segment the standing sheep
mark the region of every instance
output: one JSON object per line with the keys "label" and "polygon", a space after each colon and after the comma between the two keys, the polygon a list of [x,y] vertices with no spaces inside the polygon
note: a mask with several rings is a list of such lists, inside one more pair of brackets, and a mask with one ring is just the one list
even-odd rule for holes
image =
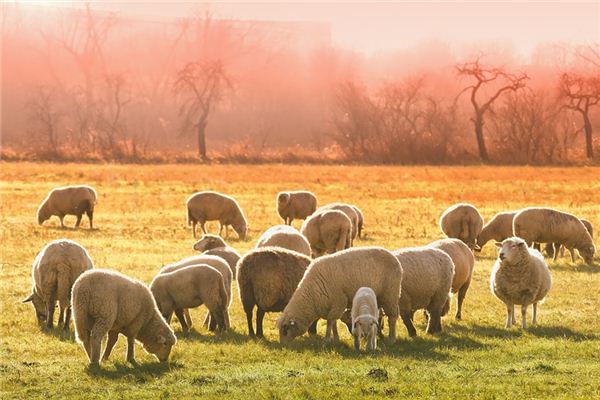
{"label": "standing sheep", "polygon": [[493,216],[483,227],[477,239],[477,244],[480,249],[482,249],[488,241],[493,240],[497,242],[501,242],[505,239],[513,236],[513,220],[518,211],[509,211],[505,212],[500,212]]}
{"label": "standing sheep", "polygon": [[206,233],[205,224],[208,221],[218,220],[220,224],[219,236],[221,235],[224,227],[226,228],[226,237],[228,233],[228,226],[231,225],[238,235],[241,240],[245,239],[247,232],[247,221],[239,205],[235,199],[226,195],[212,191],[205,191],[203,192],[198,192],[189,197],[186,203],[187,209],[187,219],[188,225],[192,225],[193,237],[196,238],[196,226],[199,222],[203,233]]}
{"label": "standing sheep", "polygon": [[[595,247],[592,238],[583,223],[574,215],[549,208],[537,207],[532,207],[521,210],[515,217],[513,223],[513,227],[514,235],[521,238],[530,246],[532,242],[547,243],[557,243],[566,247],[571,253],[572,262],[575,262],[575,256],[574,249],[577,249],[580,255],[587,264],[591,264],[595,253]],[[554,261],[559,256],[557,251],[554,255]]]}
{"label": "standing sheep", "polygon": [[392,253],[398,258],[403,270],[402,290],[399,300],[399,310],[401,318],[407,329],[409,336],[414,337],[417,333],[412,321],[413,313],[419,309],[425,309],[428,313],[428,325],[426,331],[429,335],[442,332],[441,317],[449,311],[450,293],[454,272],[454,266],[451,258],[444,252],[435,248],[419,247],[415,248],[398,249]]}
{"label": "standing sheep", "polygon": [[311,253],[311,248],[307,239],[297,230],[291,226],[287,225],[277,225],[270,228],[263,233],[256,244],[256,248],[273,246],[295,251],[310,257]]}
{"label": "standing sheep", "polygon": [[458,321],[462,319],[462,305],[468,289],[470,285],[475,262],[474,255],[464,243],[458,239],[453,239],[449,238],[435,241],[429,244],[428,247],[436,248],[441,250],[450,256],[455,267],[451,290],[454,294],[458,293],[457,308],[455,317]]}
{"label": "standing sheep", "polygon": [[533,304],[532,325],[537,323],[537,308],[538,302],[542,301],[550,290],[552,283],[550,272],[542,256],[537,250],[528,248],[524,240],[520,238],[514,237],[495,244],[500,248],[499,256],[493,267],[490,279],[491,292],[507,306],[506,328],[511,328],[516,321],[514,310],[514,304],[521,305],[522,321],[522,328],[527,329],[526,313],[528,305]]}
{"label": "standing sheep", "polygon": [[38,225],[41,225],[52,216],[58,216],[60,220],[61,228],[64,228],[64,217],[67,215],[75,215],[77,218],[75,228],[79,227],[84,213],[87,215],[90,223],[90,230],[93,229],[93,213],[96,202],[97,196],[95,189],[86,185],[72,186],[59,187],[51,190],[38,209],[37,214]]}
{"label": "standing sheep", "polygon": [[389,320],[389,338],[392,343],[396,340],[396,322],[398,315],[398,300],[400,295],[402,276],[402,268],[395,256],[385,249],[377,247],[363,247],[343,251],[317,259],[312,262],[277,322],[281,343],[286,343],[303,334],[314,321],[320,318],[327,319],[326,339],[330,338],[333,331],[333,340],[339,340],[336,323],[346,308],[350,308],[355,294],[362,287],[371,287],[377,296],[377,302],[383,309]]}
{"label": "standing sheep", "polygon": [[[254,307],[257,306],[256,323],[256,336],[263,337],[263,319],[266,312],[281,312],[290,300],[311,261],[309,257],[296,252],[274,247],[262,247],[250,251],[239,261],[238,276],[239,294],[247,319],[249,334],[252,338],[255,334],[252,320]],[[309,333],[316,333],[316,320],[309,329]]]}
{"label": "standing sheep", "polygon": [[473,205],[465,203],[458,203],[446,209],[440,218],[440,225],[441,229],[447,237],[461,239],[471,250],[480,250],[479,246],[475,242],[482,229],[483,225],[483,219],[478,211]]}
{"label": "standing sheep", "polygon": [[355,206],[343,203],[330,203],[325,205],[318,208],[315,212],[315,214],[324,213],[322,212],[335,210],[340,211],[347,215],[351,222],[350,246],[354,245],[353,244],[353,240],[357,237],[358,232],[359,218],[358,212],[356,210]]}
{"label": "standing sheep", "polygon": [[234,280],[236,279],[236,267],[237,263],[241,257],[239,253],[232,247],[228,246],[224,240],[220,236],[208,234],[206,234],[192,246],[194,250],[206,255],[213,255],[221,257],[229,264]]}
{"label": "standing sheep", "polygon": [[76,279],[84,272],[93,268],[93,263],[85,248],[73,241],[65,239],[49,242],[35,258],[32,269],[32,278],[33,284],[32,293],[22,303],[33,302],[39,324],[45,322],[47,327],[52,329],[54,312],[57,300],[59,304],[59,314],[58,325],[62,324],[65,331],[69,329],[69,323],[71,316],[71,289]]}
{"label": "standing sheep", "polygon": [[313,257],[315,258],[327,253],[331,254],[351,247],[351,239],[352,223],[345,213],[335,210],[330,210],[319,213],[315,213],[305,220],[301,228],[301,232],[309,241]]}
{"label": "standing sheep", "polygon": [[315,212],[317,205],[317,199],[315,195],[308,191],[293,191],[291,192],[282,192],[278,193],[276,203],[276,208],[279,215],[284,221],[285,225],[291,225],[294,219],[299,219],[303,220]]}
{"label": "standing sheep", "polygon": [[176,336],[160,314],[153,296],[148,288],[144,283],[129,278],[117,272],[99,269],[94,269],[84,273],[78,278],[73,286],[73,314],[77,339],[83,346],[92,366],[99,366],[102,338],[108,334],[103,360],[107,360],[118,338],[119,333],[126,335],[128,343],[127,359],[132,365],[137,365],[134,355],[134,346],[135,340],[140,341],[147,352],[153,354],[162,362],[167,360],[172,347],[176,344]]}
{"label": "standing sheep", "polygon": [[354,346],[356,350],[360,350],[360,344],[362,337],[366,337],[366,351],[375,350],[377,346],[377,339],[379,328],[379,311],[377,303],[377,299],[375,293],[371,288],[365,287],[360,287],[353,298],[351,311],[352,323],[352,332],[354,340]]}
{"label": "standing sheep", "polygon": [[223,277],[220,272],[205,264],[184,267],[173,272],[156,275],[150,285],[150,289],[156,301],[158,308],[166,321],[169,323],[174,312],[181,323],[184,334],[189,330],[183,314],[183,308],[194,308],[205,304],[216,321],[218,331],[223,331],[229,329],[228,298]]}
{"label": "standing sheep", "polygon": [[[555,252],[559,251],[559,255],[562,257],[564,254],[564,247],[558,243],[546,243],[545,250],[548,256],[552,258],[554,257]],[[592,239],[593,239],[593,226],[591,222],[585,219],[579,219],[586,228]],[[573,258],[573,254],[572,255]]]}

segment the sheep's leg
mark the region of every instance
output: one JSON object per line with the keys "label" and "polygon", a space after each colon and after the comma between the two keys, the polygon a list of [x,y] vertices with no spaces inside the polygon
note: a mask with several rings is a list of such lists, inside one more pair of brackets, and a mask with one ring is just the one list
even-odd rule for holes
{"label": "sheep's leg", "polygon": [[513,303],[511,307],[512,324],[515,325],[516,323],[516,317],[514,304]]}
{"label": "sheep's leg", "polygon": [[511,304],[506,304],[507,310],[507,316],[506,321],[505,328],[510,329],[512,326],[513,320],[514,306]]}
{"label": "sheep's leg", "polygon": [[75,228],[79,228],[82,218],[83,214],[77,214],[77,218],[76,222],[74,226]]}
{"label": "sheep's leg", "polygon": [[175,309],[175,314],[177,317],[182,327],[182,329],[183,333],[187,333],[189,329],[186,323],[182,308],[177,308],[179,309]]}
{"label": "sheep's leg", "polygon": [[537,309],[538,303],[536,302],[537,303],[533,303],[532,321],[532,325],[536,325],[537,323]]}
{"label": "sheep's leg", "polygon": [[214,314],[211,311],[209,314],[209,322],[208,327],[209,331],[214,332],[217,328],[217,321]]}
{"label": "sheep's leg", "polygon": [[256,332],[257,337],[263,337],[263,321],[265,313],[265,311],[259,307],[257,309],[256,323],[257,327]]}
{"label": "sheep's leg", "polygon": [[333,339],[335,342],[339,342],[339,336],[337,326],[337,321],[335,318],[333,321],[333,325],[332,329],[333,333]]}
{"label": "sheep's leg", "polygon": [[193,324],[193,322],[190,311],[188,308],[186,308],[182,311],[184,312],[184,317],[189,328],[191,328]]}
{"label": "sheep's leg", "polygon": [[78,331],[78,337],[81,341],[89,361],[91,362],[91,356],[90,335],[90,331],[86,330],[82,331]]}
{"label": "sheep's leg", "polygon": [[127,339],[128,344],[127,351],[127,361],[133,365],[135,368],[139,365],[135,359],[134,349],[135,339],[133,336],[128,336]]}
{"label": "sheep's leg", "polygon": [[225,225],[225,237],[227,240],[229,233],[229,225]]}
{"label": "sheep's leg", "polygon": [[470,285],[470,282],[466,282],[459,290],[458,295],[457,306],[457,310],[455,318],[458,320],[462,320],[462,307],[464,299],[465,299],[466,293]]}
{"label": "sheep's leg", "polygon": [[69,325],[71,317],[72,307],[69,305],[66,309],[65,317],[64,322],[63,329],[64,331],[68,331],[69,329]]}
{"label": "sheep's leg", "polygon": [[64,221],[64,215],[59,215],[61,229],[64,229],[65,228]]}
{"label": "sheep's leg", "polygon": [[90,230],[94,229],[93,228],[93,207],[89,207],[87,211],[86,212],[87,218],[88,216],[90,226]]}
{"label": "sheep's leg", "polygon": [[570,253],[572,262],[575,263],[576,261],[576,257],[574,248],[570,247],[572,248],[568,248],[568,249]]}
{"label": "sheep's leg", "polygon": [[108,360],[109,357],[118,339],[118,332],[114,331],[109,331],[105,349],[102,359],[104,361]]}
{"label": "sheep's leg", "polygon": [[[360,335],[353,333],[353,341],[355,350],[359,351],[360,349]],[[367,350],[369,344],[367,342]]]}
{"label": "sheep's leg", "polygon": [[[401,317],[410,337],[412,337],[416,336],[416,330],[412,321],[411,316],[411,312],[401,313]],[[392,340],[392,330],[396,331],[393,327],[392,323],[392,319],[390,316],[389,320],[390,328],[390,340]],[[395,338],[395,331],[394,333],[394,340]]]}
{"label": "sheep's leg", "polygon": [[206,221],[200,221],[200,226],[203,234],[204,234],[208,233],[206,231],[206,226],[205,228]]}
{"label": "sheep's leg", "polygon": [[556,261],[559,255],[559,251],[555,251],[557,250],[555,248],[554,254],[552,258],[553,258],[553,261]]}
{"label": "sheep's leg", "polygon": [[528,305],[524,304],[521,306],[522,322],[522,328],[525,329],[527,328],[527,306]]}
{"label": "sheep's leg", "polygon": [[47,305],[47,313],[46,326],[49,330],[53,328],[53,323],[54,313],[56,305],[56,301],[54,298],[50,298],[50,299]]}
{"label": "sheep's leg", "polygon": [[208,329],[211,323],[211,316],[210,312],[207,312],[205,319],[203,323],[203,327],[207,329]]}
{"label": "sheep's leg", "polygon": [[432,335],[435,334],[440,333],[442,329],[441,326],[441,316],[439,311],[437,310],[431,310],[429,313],[429,318],[428,325],[426,331],[427,333]]}
{"label": "sheep's leg", "polygon": [[96,320],[91,330],[90,341],[90,353],[91,351],[90,360],[90,365],[98,366],[100,358],[102,341],[103,338],[107,333],[109,329],[107,324],[100,320]]}
{"label": "sheep's leg", "polygon": [[247,321],[248,331],[250,337],[254,337],[255,335],[253,324],[253,315],[254,305],[244,305],[244,310],[246,314]]}
{"label": "sheep's leg", "polygon": [[192,221],[192,227],[193,237],[195,238],[197,237],[196,230],[197,223],[194,219],[194,221]]}
{"label": "sheep's leg", "polygon": [[309,326],[308,331],[308,333],[311,335],[316,335],[317,333],[317,326],[318,320],[316,320]]}
{"label": "sheep's leg", "polygon": [[[558,250],[559,248],[560,254],[561,258],[562,257],[564,256],[565,248],[565,247],[559,244],[558,243],[555,247],[555,250]],[[557,248],[558,246],[558,249]]]}
{"label": "sheep's leg", "polygon": [[331,333],[333,328],[334,320],[332,320],[328,319],[327,322],[326,333],[325,338],[326,340],[330,340],[331,338]]}
{"label": "sheep's leg", "polygon": [[541,251],[541,244],[538,242],[534,242],[533,244],[533,248],[536,250]]}

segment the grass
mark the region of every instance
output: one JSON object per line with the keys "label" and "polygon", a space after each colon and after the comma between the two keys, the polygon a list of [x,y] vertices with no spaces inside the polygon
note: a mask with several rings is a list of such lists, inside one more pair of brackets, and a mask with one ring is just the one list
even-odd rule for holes
{"label": "grass", "polygon": [[[185,225],[184,199],[196,190],[211,189],[233,194],[239,201],[251,223],[247,241],[229,241],[242,253],[251,248],[262,231],[279,221],[274,209],[276,192],[285,189],[308,189],[317,193],[321,204],[337,200],[355,203],[364,210],[366,237],[356,245],[380,245],[390,249],[427,243],[442,236],[436,222],[441,212],[452,203],[466,201],[476,204],[486,219],[498,211],[533,205],[549,205],[581,215],[600,227],[600,168],[424,167],[173,165],[112,165],[0,163],[0,207],[1,279],[0,312],[0,398],[13,398],[208,398],[313,399],[465,397],[470,398],[598,398],[600,377],[600,267],[597,256],[594,265],[572,264],[567,257],[549,263],[555,283],[545,303],[540,308],[539,327],[504,330],[504,305],[490,294],[488,282],[496,251],[490,243],[478,257],[473,282],[466,298],[462,323],[446,317],[441,337],[424,336],[424,321],[418,312],[418,338],[409,340],[403,326],[399,324],[400,340],[393,346],[385,345],[373,354],[356,353],[351,346],[351,337],[341,325],[342,344],[327,344],[320,338],[301,337],[288,347],[279,346],[273,313],[265,318],[266,340],[250,340],[246,334],[245,317],[236,295],[231,311],[233,330],[218,337],[197,326],[204,311],[194,310],[195,330],[185,338],[176,322],[172,324],[179,339],[168,365],[160,365],[137,345],[136,350],[141,367],[136,369],[125,363],[125,340],[121,337],[110,359],[100,371],[89,370],[84,352],[72,336],[55,331],[46,334],[37,326],[32,308],[18,302],[30,292],[32,259],[46,242],[65,236],[86,246],[98,267],[112,268],[148,282],[162,265],[193,253],[190,229]],[[52,187],[85,182],[95,186],[99,194],[94,230],[60,230],[56,218],[39,227],[35,219],[36,207]]]}

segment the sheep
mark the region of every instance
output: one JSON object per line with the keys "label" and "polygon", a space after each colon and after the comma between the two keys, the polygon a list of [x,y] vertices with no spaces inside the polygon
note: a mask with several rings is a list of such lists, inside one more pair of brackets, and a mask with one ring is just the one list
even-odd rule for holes
{"label": "sheep", "polygon": [[455,317],[458,321],[462,319],[462,307],[465,296],[471,282],[475,259],[473,254],[468,247],[468,246],[458,239],[448,238],[435,241],[429,244],[428,247],[436,248],[441,250],[450,256],[455,267],[451,290],[454,294],[458,293],[457,305],[457,309]]}
{"label": "sheep", "polygon": [[285,225],[291,225],[294,219],[298,219],[303,220],[315,212],[317,205],[317,199],[315,195],[308,191],[294,191],[290,192],[279,192],[276,201],[276,208],[279,215],[284,221]]}
{"label": "sheep", "polygon": [[356,213],[358,218],[357,221],[357,234],[358,238],[362,238],[362,232],[364,224],[364,219],[362,211],[356,206],[355,205],[351,205],[351,206],[354,210]]}
{"label": "sheep", "polygon": [[75,228],[79,227],[84,213],[88,216],[91,231],[93,228],[93,214],[97,196],[95,189],[86,185],[80,185],[78,186],[71,186],[59,187],[51,190],[39,207],[37,211],[37,216],[38,224],[41,225],[52,216],[58,216],[61,228],[65,228],[64,219],[65,215],[74,215],[78,218],[75,224]]}
{"label": "sheep", "polygon": [[450,207],[444,211],[440,218],[439,224],[441,229],[446,236],[450,238],[456,238],[462,240],[471,250],[481,250],[475,241],[479,235],[483,226],[483,219],[479,212],[473,205],[465,203],[459,203]]}
{"label": "sheep", "polygon": [[[263,319],[266,312],[281,312],[285,308],[297,287],[311,261],[309,257],[299,253],[281,248],[273,247],[262,247],[250,251],[241,259],[238,265],[238,276],[239,294],[247,319],[249,336],[254,337],[255,333],[252,322],[254,307],[257,306],[256,321],[256,336],[263,337]],[[316,320],[309,328],[309,333],[316,333]]]}
{"label": "sheep", "polygon": [[379,329],[379,311],[375,292],[371,288],[365,287],[360,287],[357,291],[353,299],[351,312],[352,322],[352,332],[354,340],[354,346],[356,350],[360,350],[360,344],[362,337],[366,337],[366,351],[375,350],[377,346],[377,337]]}
{"label": "sheep", "polygon": [[315,212],[315,214],[321,213],[326,211],[337,210],[342,212],[347,215],[351,222],[351,227],[350,246],[354,245],[353,244],[353,240],[357,237],[358,232],[359,216],[357,211],[355,207],[348,204],[342,203],[330,203],[325,205],[318,208]]}
{"label": "sheep", "polygon": [[120,333],[125,335],[128,342],[127,359],[133,366],[137,365],[134,355],[134,344],[136,339],[141,342],[146,351],[154,355],[162,362],[168,359],[171,349],[176,343],[176,338],[172,330],[160,314],[153,296],[145,284],[115,271],[100,269],[93,269],[82,273],[73,285],[73,312],[77,341],[82,344],[92,366],[99,366],[102,338],[108,333],[108,338],[102,360],[107,361]]}
{"label": "sheep", "polygon": [[441,318],[449,311],[450,293],[454,272],[454,265],[449,255],[436,248],[422,247],[400,249],[392,252],[398,258],[403,270],[402,287],[399,302],[399,308],[400,316],[407,329],[409,336],[416,337],[416,330],[412,321],[414,312],[419,309],[425,309],[428,314],[428,323],[426,331],[429,335],[442,332]]}
{"label": "sheep", "polygon": [[237,263],[241,257],[239,253],[232,247],[228,246],[224,240],[220,236],[208,234],[204,234],[201,239],[194,243],[193,250],[200,252],[206,255],[212,255],[221,257],[229,264],[234,280],[236,279],[236,267]]}
{"label": "sheep", "polygon": [[513,236],[513,220],[518,211],[508,211],[506,212],[500,212],[493,216],[483,227],[477,238],[477,244],[480,249],[483,248],[488,241],[493,240],[500,242],[505,239]]}
{"label": "sheep", "polygon": [[311,248],[307,239],[296,229],[288,225],[277,225],[270,228],[263,233],[256,244],[256,248],[274,246],[295,251],[307,256],[311,256]]}
{"label": "sheep", "polygon": [[32,273],[33,288],[31,293],[22,303],[32,302],[39,324],[46,322],[46,327],[50,329],[53,327],[53,318],[56,302],[59,302],[59,311],[58,326],[62,324],[64,330],[68,332],[71,315],[71,289],[76,279],[85,271],[94,268],[94,264],[85,248],[73,241],[66,239],[60,239],[48,243],[38,254],[33,262]]}
{"label": "sheep", "polygon": [[493,294],[507,306],[506,328],[511,328],[516,321],[514,310],[514,304],[521,305],[522,323],[522,328],[527,329],[527,308],[531,303],[533,307],[532,324],[537,324],[537,304],[542,301],[548,293],[552,285],[552,280],[550,272],[540,252],[527,247],[525,240],[515,237],[506,239],[501,243],[496,243],[496,247],[500,247],[499,256],[493,267],[490,278],[490,287]]}
{"label": "sheep", "polygon": [[175,271],[156,275],[150,285],[150,290],[154,296],[159,310],[167,322],[169,323],[174,312],[182,327],[182,332],[187,333],[189,329],[183,314],[183,308],[194,308],[203,304],[207,306],[212,316],[216,320],[217,330],[221,332],[229,329],[228,298],[222,273],[207,264],[199,264],[182,268]]}
{"label": "sheep", "polygon": [[[231,292],[232,272],[227,262],[221,257],[212,255],[202,254],[203,255],[194,256],[183,259],[177,262],[165,266],[160,269],[159,274],[172,272],[191,265],[204,264],[208,265],[214,268],[222,274],[225,287],[227,294],[228,300],[227,304],[229,305],[232,299]],[[210,313],[205,317],[204,326],[209,328],[209,330],[214,331],[216,327],[216,323],[215,319],[210,317]],[[191,328],[193,323],[189,310],[187,308],[183,310],[187,325]]]}
{"label": "sheep", "polygon": [[[583,223],[574,215],[549,208],[539,207],[531,207],[521,210],[515,217],[513,223],[513,229],[514,235],[523,239],[530,246],[532,242],[547,243],[557,243],[563,245],[570,251],[572,262],[575,262],[575,256],[574,249],[577,249],[580,255],[587,264],[591,264],[595,253],[595,247],[592,238]],[[555,252],[553,260],[556,261],[559,252]]]}
{"label": "sheep", "polygon": [[335,210],[331,210],[313,214],[305,220],[301,228],[301,232],[308,240],[310,244],[312,255],[315,258],[327,253],[331,254],[344,249],[351,247],[351,239],[352,223],[345,213]]}
{"label": "sheep", "polygon": [[245,239],[247,232],[247,222],[243,212],[236,200],[229,196],[212,191],[196,192],[187,199],[186,205],[187,209],[187,224],[192,226],[193,237],[196,238],[196,226],[199,222],[203,233],[206,233],[205,225],[206,221],[218,220],[220,224],[219,236],[225,226],[226,237],[228,234],[228,226],[231,225],[238,235],[241,240]]}
{"label": "sheep", "polygon": [[303,334],[312,322],[322,317],[327,320],[326,340],[329,340],[333,331],[333,340],[339,340],[336,323],[346,308],[350,308],[356,291],[362,287],[371,287],[376,294],[378,303],[384,310],[389,322],[389,342],[395,342],[396,336],[395,326],[398,316],[398,300],[400,295],[402,276],[402,267],[396,257],[387,250],[377,247],[362,247],[346,250],[313,260],[277,322],[281,343],[284,344]]}
{"label": "sheep", "polygon": [[[563,256],[564,252],[564,247],[562,246],[558,243],[547,243],[545,247],[545,250],[548,256],[549,257],[553,258],[556,251],[560,251],[560,256]],[[593,240],[593,226],[591,222],[585,219],[580,219],[580,220],[585,227],[592,238]]]}

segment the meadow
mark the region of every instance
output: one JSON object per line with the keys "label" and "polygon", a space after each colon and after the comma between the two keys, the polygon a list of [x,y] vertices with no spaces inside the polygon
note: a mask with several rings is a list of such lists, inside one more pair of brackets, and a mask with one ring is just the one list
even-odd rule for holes
{"label": "meadow", "polygon": [[[275,211],[275,193],[288,189],[308,189],[317,194],[320,204],[341,200],[359,205],[365,216],[365,237],[356,246],[378,245],[391,249],[424,244],[442,237],[437,221],[443,209],[461,200],[475,204],[487,221],[495,212],[533,205],[548,205],[585,217],[600,229],[600,168],[466,167],[407,167],[268,165],[105,165],[0,162],[0,284],[0,398],[14,398],[208,398],[305,399],[402,398],[600,398],[600,256],[590,265],[565,257],[549,263],[555,284],[540,309],[537,327],[504,329],[505,307],[489,293],[489,275],[497,250],[490,242],[476,258],[475,274],[463,308],[463,321],[454,321],[453,310],[443,319],[444,333],[435,337],[425,336],[423,313],[417,313],[418,338],[408,339],[404,326],[399,323],[400,340],[394,345],[384,344],[372,354],[354,352],[349,332],[340,324],[341,344],[324,343],[324,322],[319,325],[319,338],[301,337],[285,348],[279,344],[275,326],[276,314],[266,314],[264,341],[247,337],[245,317],[236,293],[230,312],[233,330],[217,336],[198,326],[205,309],[192,311],[196,324],[191,333],[184,337],[175,319],[172,324],[179,339],[167,365],[160,364],[138,346],[135,353],[141,366],[135,369],[125,362],[126,339],[121,337],[108,362],[98,371],[88,369],[85,353],[71,335],[59,331],[45,332],[37,326],[32,306],[19,303],[31,290],[31,262],[45,243],[65,236],[86,246],[97,267],[112,268],[149,283],[161,266],[192,254],[193,237],[185,222],[185,199],[195,191],[211,189],[235,195],[249,219],[249,234],[244,242],[230,236],[229,243],[243,253],[253,247],[261,232],[280,221]],[[60,230],[56,217],[38,227],[35,216],[38,205],[52,187],[86,182],[97,189],[99,196],[92,232],[85,219],[80,230],[73,230],[74,217],[66,217],[69,228]],[[213,222],[209,227],[214,233],[219,229]]]}

